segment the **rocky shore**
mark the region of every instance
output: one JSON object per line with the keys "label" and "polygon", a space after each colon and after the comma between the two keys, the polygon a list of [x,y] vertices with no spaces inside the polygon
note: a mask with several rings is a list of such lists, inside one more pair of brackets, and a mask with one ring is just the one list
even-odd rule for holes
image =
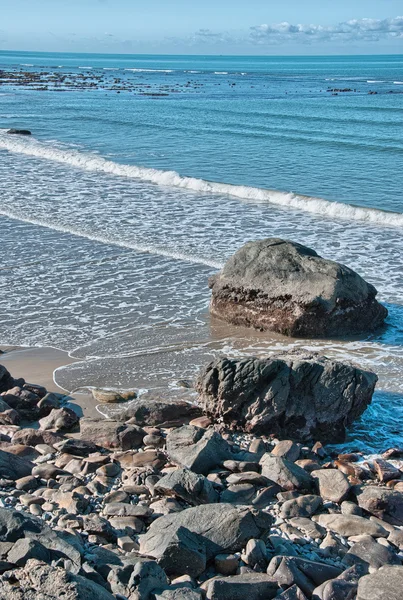
{"label": "rocky shore", "polygon": [[[210,365],[199,375],[200,406],[184,402],[169,403],[161,401],[131,403],[119,421],[82,418],[64,405],[62,396],[14,377],[0,366],[0,505],[0,597],[5,600],[125,600],[225,600],[278,598],[284,600],[401,600],[403,587],[403,448],[386,448],[382,456],[368,460],[357,452],[341,455],[328,450],[317,439],[280,439],[269,433],[249,432],[226,421],[224,413],[211,411],[212,398],[221,398],[220,410],[229,404],[231,386],[207,386],[214,370],[222,384],[226,365]],[[270,386],[265,379],[265,400],[270,401]],[[348,397],[364,398],[358,387]],[[366,386],[376,384],[367,374]]]}

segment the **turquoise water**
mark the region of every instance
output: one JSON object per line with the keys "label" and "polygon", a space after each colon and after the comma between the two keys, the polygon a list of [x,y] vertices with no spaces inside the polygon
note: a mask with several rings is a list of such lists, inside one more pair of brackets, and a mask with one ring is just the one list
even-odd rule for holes
{"label": "turquoise water", "polygon": [[[308,244],[322,255],[346,263],[374,284],[391,312],[387,330],[363,340],[297,341],[298,345],[354,360],[380,375],[377,402],[354,439],[361,440],[387,410],[400,411],[403,392],[403,239],[403,56],[325,57],[238,57],[90,55],[0,52],[0,211],[2,250],[0,281],[5,292],[0,299],[0,343],[50,345],[67,350],[82,361],[56,373],[56,378],[67,390],[80,385],[132,386],[175,393],[177,379],[190,376],[216,352],[265,354],[289,346],[289,339],[237,330],[210,321],[207,308],[210,296],[206,281],[243,242],[272,235]],[[6,135],[5,130],[12,127],[31,129],[31,138]],[[389,427],[379,439],[396,435]]]}

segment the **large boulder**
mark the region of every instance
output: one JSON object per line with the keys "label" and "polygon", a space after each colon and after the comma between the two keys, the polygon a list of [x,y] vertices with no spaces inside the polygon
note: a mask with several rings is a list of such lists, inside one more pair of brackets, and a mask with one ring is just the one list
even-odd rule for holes
{"label": "large boulder", "polygon": [[351,364],[335,361],[315,353],[305,354],[294,350],[284,354],[263,359],[255,358],[217,358],[200,371],[195,386],[199,394],[199,402],[207,414],[233,428],[240,428],[253,433],[271,434],[301,440],[315,439],[330,442],[343,441],[346,428],[363,413],[371,401],[377,378],[376,374],[361,369]]}
{"label": "large boulder", "polygon": [[369,575],[364,576],[359,580],[358,585],[357,600],[401,600],[403,591],[403,566],[384,566],[375,572]]}
{"label": "large boulder", "polygon": [[296,337],[323,337],[351,335],[373,330],[381,325],[388,314],[386,308],[375,300],[377,290],[349,268],[336,262],[324,259],[311,249],[296,243],[275,238],[261,240],[247,243],[228,260],[221,271],[210,278],[209,285],[212,290],[210,309],[212,314],[233,324],[255,327],[261,330],[269,330]]}
{"label": "large boulder", "polygon": [[160,517],[153,522],[146,534],[140,536],[140,553],[159,559],[162,551],[167,545],[167,539],[171,539],[174,534],[182,527],[197,535],[201,536],[206,548],[207,561],[218,554],[239,551],[252,538],[258,538],[269,530],[272,522],[272,517],[266,513],[244,507],[235,507],[229,504],[222,503],[220,504],[209,504],[186,509],[180,512],[167,515]]}

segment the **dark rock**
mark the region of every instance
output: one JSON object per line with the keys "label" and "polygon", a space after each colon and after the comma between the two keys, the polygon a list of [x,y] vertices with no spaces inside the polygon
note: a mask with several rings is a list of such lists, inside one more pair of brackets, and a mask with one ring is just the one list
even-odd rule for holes
{"label": "dark rock", "polygon": [[179,469],[163,476],[157,483],[154,489],[158,493],[164,495],[177,497],[194,506],[202,504],[206,504],[218,502],[219,497],[212,484],[207,478],[188,469]]}
{"label": "dark rock", "polygon": [[129,581],[128,588],[129,590],[136,590],[138,596],[133,596],[133,600],[137,598],[140,600],[151,600],[151,593],[155,590],[167,587],[168,585],[168,580],[163,570],[155,561],[147,560],[141,560],[134,565],[133,571]]}
{"label": "dark rock", "polygon": [[58,431],[69,430],[73,428],[79,421],[79,418],[76,412],[68,408],[64,407],[59,409],[52,409],[48,416],[44,417],[39,421],[40,429],[45,430],[49,430],[49,429]]}
{"label": "dark rock", "polygon": [[7,130],[7,134],[22,135],[31,135],[31,131],[24,129],[12,129],[14,128]]}
{"label": "dark rock", "polygon": [[22,444],[30,446],[35,446],[39,444],[47,444],[52,446],[56,443],[63,441],[64,437],[62,434],[49,431],[41,431],[31,428],[26,428],[18,431],[14,434],[12,440],[14,444]]}
{"label": "dark rock", "polygon": [[212,290],[210,309],[212,314],[235,325],[251,326],[263,330],[269,330],[295,337],[328,337],[350,335],[371,331],[383,324],[388,312],[375,298],[377,293],[376,289],[348,267],[322,258],[313,250],[299,244],[275,238],[270,238],[246,244],[227,261],[222,271],[210,278],[209,285]]}
{"label": "dark rock", "polygon": [[[0,366],[0,393],[6,392],[18,384],[18,381],[13,378],[5,366],[1,365]],[[20,380],[21,383],[24,380]]]}
{"label": "dark rock", "polygon": [[168,401],[156,399],[142,399],[140,398],[135,401],[131,402],[130,406],[125,409],[119,418],[123,421],[127,421],[142,426],[177,427],[187,423],[201,415],[201,411],[199,407],[184,401]]}
{"label": "dark rock", "polygon": [[4,508],[0,508],[0,542],[14,542],[23,537],[25,532],[31,531],[38,534],[41,530],[41,522],[33,519],[27,516],[21,512]]}
{"label": "dark rock", "polygon": [[291,351],[286,354],[265,359],[253,358],[234,359],[230,358],[217,358],[201,371],[195,383],[202,409],[216,420],[222,419],[229,427],[257,433],[270,434],[302,440],[319,439],[327,443],[343,441],[347,427],[364,412],[371,400],[377,379],[376,375],[347,363],[337,362],[315,353],[307,354]]}
{"label": "dark rock", "polygon": [[336,503],[340,503],[347,497],[351,487],[347,477],[342,472],[337,469],[322,469],[313,471],[313,478],[317,480],[318,483],[319,493],[324,500],[328,500]]}
{"label": "dark rock", "polygon": [[401,526],[403,525],[403,493],[385,488],[371,486],[363,488],[357,497],[359,506],[371,514],[391,524]]}
{"label": "dark rock", "polygon": [[402,565],[401,561],[389,547],[382,545],[373,539],[370,535],[366,535],[359,541],[353,544],[353,545],[346,554],[343,559],[343,561],[346,565],[361,564],[378,569],[382,566],[387,564],[392,565]]}
{"label": "dark rock", "polygon": [[360,577],[367,573],[367,569],[361,565],[354,565],[354,566],[344,571],[336,578],[325,582],[314,590],[312,596],[312,600],[352,600],[355,598]]}
{"label": "dark rock", "polygon": [[374,573],[365,576],[360,579],[358,583],[357,600],[401,600],[403,587],[403,566],[384,566]]}
{"label": "dark rock", "polygon": [[64,453],[71,454],[75,456],[87,457],[90,454],[97,452],[99,448],[96,444],[90,441],[83,440],[79,439],[70,438],[65,440],[57,447],[59,451]]}
{"label": "dark rock", "polygon": [[169,458],[179,466],[186,467],[196,473],[206,474],[227,459],[231,458],[231,449],[229,445],[218,433],[211,429],[205,430],[195,427],[189,425],[185,425],[169,433],[166,440],[166,447]]}
{"label": "dark rock", "polygon": [[305,595],[302,591],[297,585],[293,585],[278,596],[276,596],[276,600],[307,600],[306,596]]}
{"label": "dark rock", "polygon": [[221,495],[220,501],[224,503],[228,503],[236,505],[247,505],[251,503],[255,495],[256,490],[254,486],[250,484],[240,484],[238,485],[230,485]]}
{"label": "dark rock", "polygon": [[291,586],[295,584],[310,598],[312,593],[317,586],[323,584],[327,579],[332,579],[340,575],[341,569],[329,564],[307,560],[297,557],[291,557],[275,556],[271,561],[266,572],[282,586],[287,587]]}
{"label": "dark rock", "polygon": [[207,588],[206,596],[207,600],[245,600],[246,597],[249,600],[269,600],[275,597],[279,589],[277,582],[267,575],[259,573],[244,573],[246,574],[237,575],[224,578],[219,577],[211,580]]}
{"label": "dark rock", "polygon": [[117,421],[107,420],[101,420],[86,418],[80,419],[80,439],[91,442],[108,449],[113,449],[125,451],[131,449],[139,448],[142,444],[145,435],[145,431],[136,425],[128,425]]}
{"label": "dark rock", "polygon": [[181,527],[184,527],[190,531],[203,537],[206,548],[206,555],[208,560],[218,554],[239,551],[250,538],[258,538],[264,533],[269,530],[272,522],[272,516],[254,509],[250,510],[245,507],[237,508],[229,504],[219,503],[221,504],[212,504],[186,509],[181,512],[166,515],[155,520],[151,525],[147,533],[140,538],[140,553],[157,557],[166,537],[171,535]]}
{"label": "dark rock", "polygon": [[163,569],[166,574],[172,578],[186,574],[192,577],[198,577],[206,568],[206,548],[202,536],[193,533],[184,527],[180,527],[171,534],[164,537],[164,543],[159,548],[158,556],[156,556],[158,563]]}
{"label": "dark rock", "polygon": [[28,560],[33,558],[48,563],[50,562],[50,552],[37,540],[26,538],[21,538],[15,542],[7,557],[8,561],[19,566],[24,566]]}
{"label": "dark rock", "polygon": [[15,480],[31,475],[32,468],[34,467],[34,464],[28,460],[12,453],[0,450],[0,477],[7,479]]}
{"label": "dark rock", "polygon": [[273,456],[268,453],[263,455],[260,461],[262,469],[262,474],[273,482],[278,484],[282,489],[290,491],[294,490],[303,491],[310,491],[314,482],[311,477],[304,469],[285,459]]}

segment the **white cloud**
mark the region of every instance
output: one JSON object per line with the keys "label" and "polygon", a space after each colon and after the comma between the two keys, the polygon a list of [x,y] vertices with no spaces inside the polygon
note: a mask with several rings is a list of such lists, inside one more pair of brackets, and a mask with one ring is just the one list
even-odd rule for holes
{"label": "white cloud", "polygon": [[251,27],[249,39],[253,44],[262,44],[294,41],[311,44],[317,41],[323,42],[330,41],[365,41],[374,42],[388,38],[403,38],[403,16],[398,16],[394,18],[380,19],[372,19],[368,18],[349,20],[335,25],[327,26],[311,24],[293,24],[286,22],[275,24],[264,24]]}

